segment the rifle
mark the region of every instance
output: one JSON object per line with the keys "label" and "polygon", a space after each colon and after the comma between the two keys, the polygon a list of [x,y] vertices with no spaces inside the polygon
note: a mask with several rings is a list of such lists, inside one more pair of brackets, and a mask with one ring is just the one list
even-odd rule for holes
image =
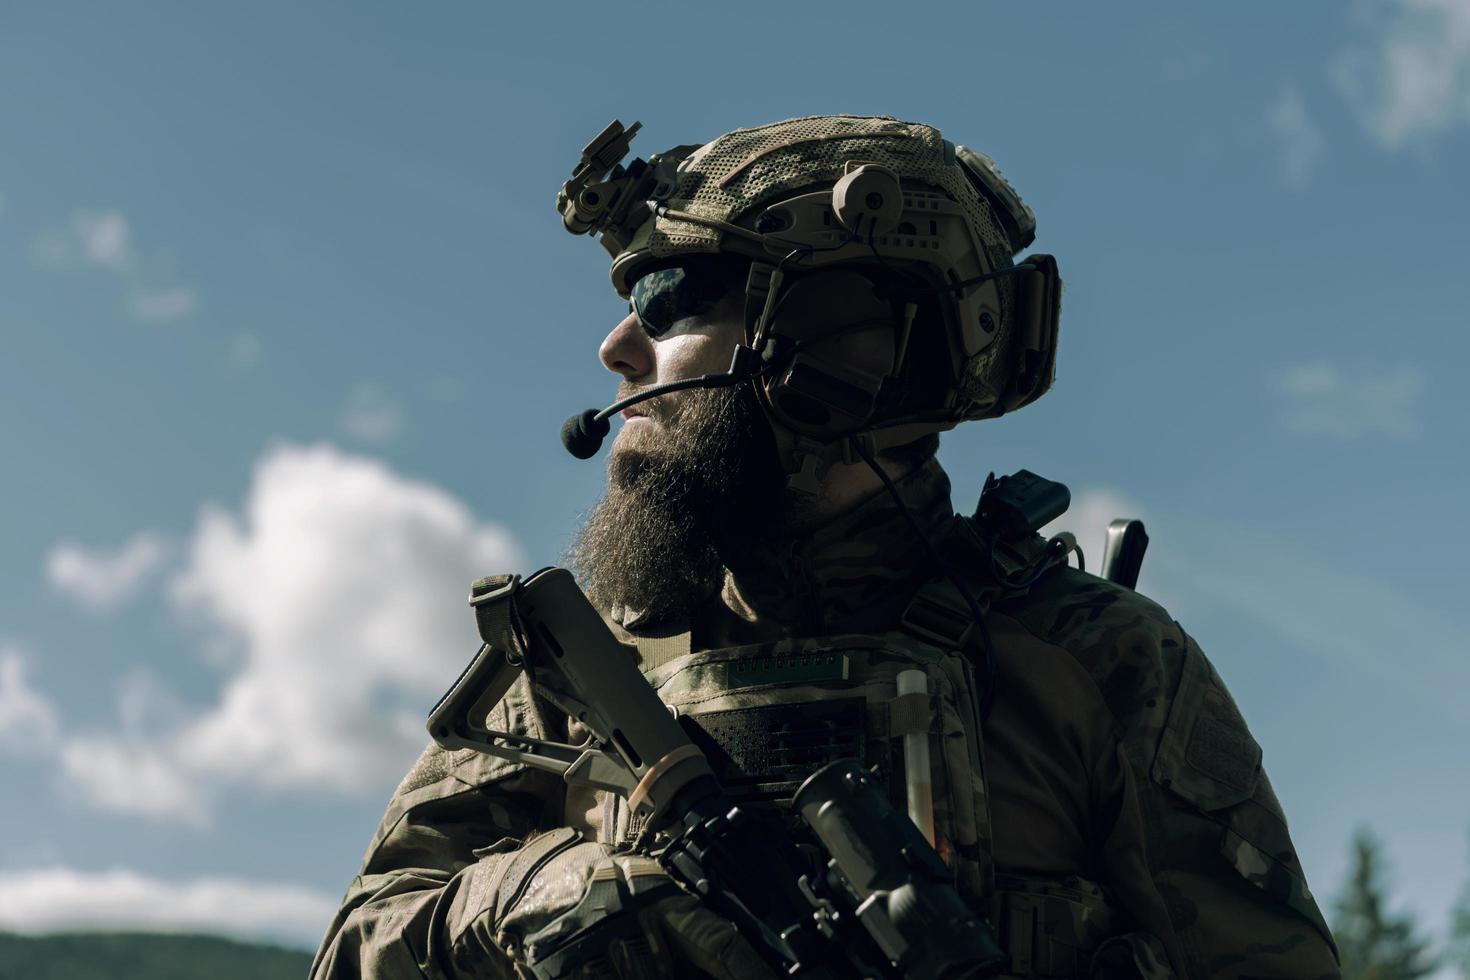
{"label": "rifle", "polygon": [[[545,568],[524,580],[514,575],[481,579],[470,594],[484,645],[428,717],[429,734],[446,750],[469,748],[557,774],[566,782],[618,793],[645,822],[635,845],[647,850],[657,835],[661,844],[653,856],[672,879],[736,925],[741,933],[779,972],[798,977],[939,980],[986,975],[1005,960],[990,929],[961,899],[943,862],[907,816],[894,808],[867,772],[853,760],[833,761],[810,776],[796,792],[792,805],[824,852],[817,868],[802,855],[792,834],[774,813],[733,803],[719,784],[707,759],[650,686],[565,568]],[[535,693],[586,726],[591,735],[576,746],[486,728],[490,712],[524,671]],[[570,965],[563,948],[530,956],[534,975],[552,980]]]}

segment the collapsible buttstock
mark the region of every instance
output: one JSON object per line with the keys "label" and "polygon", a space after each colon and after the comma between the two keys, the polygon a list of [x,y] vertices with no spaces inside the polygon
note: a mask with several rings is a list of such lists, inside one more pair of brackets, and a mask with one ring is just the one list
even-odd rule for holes
{"label": "collapsible buttstock", "polygon": [[[615,791],[658,823],[681,788],[713,771],[642,675],[633,656],[616,639],[566,569],[547,568],[521,582],[516,575],[480,580],[472,597],[484,645],[429,715],[428,732],[445,750],[470,749],[559,774],[567,783]],[[578,746],[490,729],[487,720],[523,670],[528,670],[534,692],[586,727],[591,737]]]}
{"label": "collapsible buttstock", "polygon": [[[605,760],[619,763],[629,779],[623,791],[633,809],[649,813],[652,823],[659,823],[678,791],[697,778],[713,775],[708,763],[641,673],[632,652],[619,643],[566,569],[550,568],[534,574],[523,584],[515,598],[537,691],[590,729]],[[611,771],[604,763],[587,771]]]}
{"label": "collapsible buttstock", "polygon": [[521,669],[510,662],[507,651],[493,648],[489,643],[482,645],[470,663],[430,713],[427,727],[434,740],[446,750],[470,748],[482,751],[494,751],[498,744],[497,737],[509,737],[488,728],[485,723],[490,713],[514,683]]}

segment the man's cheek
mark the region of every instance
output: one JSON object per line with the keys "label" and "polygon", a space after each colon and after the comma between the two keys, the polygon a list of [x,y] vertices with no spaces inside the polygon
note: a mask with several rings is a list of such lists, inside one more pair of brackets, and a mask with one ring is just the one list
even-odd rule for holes
{"label": "man's cheek", "polygon": [[613,451],[617,452],[620,447],[635,446],[650,446],[656,443],[650,438],[659,427],[659,422],[647,416],[636,416],[624,421],[613,444]]}

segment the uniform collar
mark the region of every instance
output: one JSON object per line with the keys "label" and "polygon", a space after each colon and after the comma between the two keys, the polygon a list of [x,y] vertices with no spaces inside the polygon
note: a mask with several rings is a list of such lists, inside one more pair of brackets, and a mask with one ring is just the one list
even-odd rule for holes
{"label": "uniform collar", "polygon": [[[717,612],[727,619],[731,613],[747,627],[734,632],[765,637],[871,631],[892,627],[916,587],[937,573],[928,551],[886,489],[882,489],[852,509],[740,560],[738,566],[728,569]],[[898,494],[917,524],[937,547],[954,518],[948,477],[934,458],[895,482]]]}

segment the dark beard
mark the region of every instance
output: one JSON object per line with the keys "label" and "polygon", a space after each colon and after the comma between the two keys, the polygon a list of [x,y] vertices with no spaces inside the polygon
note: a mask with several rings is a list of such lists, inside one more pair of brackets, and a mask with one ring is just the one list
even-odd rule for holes
{"label": "dark beard", "polygon": [[695,610],[720,588],[727,556],[732,549],[755,547],[779,534],[784,527],[785,478],[777,458],[771,431],[749,388],[692,390],[644,404],[660,429],[661,443],[655,447],[650,439],[614,451],[609,461],[609,491],[587,518],[567,558],[593,603],[622,619],[636,615],[650,623],[687,626]]}

